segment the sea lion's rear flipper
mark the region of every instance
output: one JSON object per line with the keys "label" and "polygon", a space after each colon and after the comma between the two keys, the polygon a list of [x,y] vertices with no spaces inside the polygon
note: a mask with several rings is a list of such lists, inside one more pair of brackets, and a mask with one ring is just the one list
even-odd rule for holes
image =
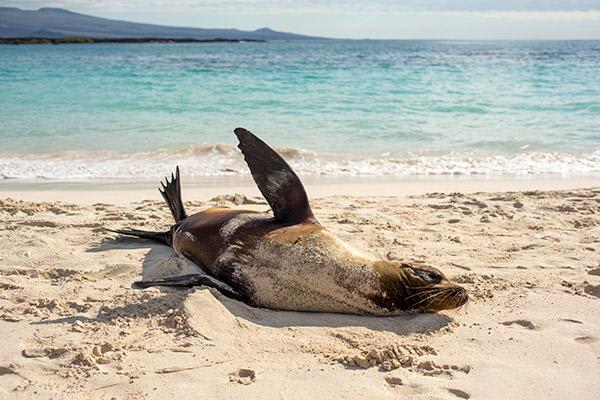
{"label": "sea lion's rear flipper", "polygon": [[168,286],[191,287],[205,285],[216,289],[227,297],[240,300],[241,297],[235,290],[225,283],[218,280],[211,276],[203,274],[189,274],[180,276],[159,278],[155,279],[139,281],[135,282],[133,286],[135,288],[145,288],[155,286]]}
{"label": "sea lion's rear flipper", "polygon": [[239,148],[242,152],[257,186],[269,204],[277,221],[287,223],[301,223],[314,218],[304,187],[296,174],[281,156],[265,143],[250,132],[243,128],[236,128],[234,132],[239,140]]}
{"label": "sea lion's rear flipper", "polygon": [[161,182],[162,189],[159,187],[159,191],[167,204],[174,218],[176,223],[180,222],[187,217],[181,198],[180,179],[179,167],[177,165],[175,175],[171,174],[171,180],[167,177],[165,177],[165,183]]}

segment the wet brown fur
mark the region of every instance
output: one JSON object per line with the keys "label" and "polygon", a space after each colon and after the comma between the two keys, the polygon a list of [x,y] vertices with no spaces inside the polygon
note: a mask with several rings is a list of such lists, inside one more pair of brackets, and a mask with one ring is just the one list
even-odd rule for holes
{"label": "wet brown fur", "polygon": [[[235,257],[254,259],[252,254],[260,243],[266,241],[279,243],[283,246],[302,246],[309,237],[325,233],[326,229],[312,218],[307,222],[292,225],[278,222],[262,213],[249,210],[235,210],[223,208],[211,208],[190,216],[176,226],[173,232],[173,246],[176,251],[200,265],[205,271],[235,288],[249,304],[256,304],[253,298],[258,295],[252,290],[252,282],[247,280],[239,281],[239,268],[245,268],[238,263],[222,263],[220,258],[227,250],[235,248]],[[361,260],[357,255],[357,263],[368,270],[372,270],[379,280],[380,284],[366,300],[381,308],[381,312],[368,311],[382,315],[393,314],[400,310],[437,310],[454,308],[463,304],[466,299],[458,295],[452,296],[450,291],[456,290],[462,293],[463,289],[450,282],[436,269],[425,264],[365,259]],[[412,305],[424,299],[414,294],[423,286],[422,279],[415,275],[414,268],[435,272],[443,278],[439,283],[427,286],[423,291],[431,298],[413,309]],[[247,220],[236,228],[229,237],[224,237],[223,230],[233,219],[246,215]],[[332,247],[331,253],[335,254],[334,247],[340,244],[326,238],[324,244]],[[435,303],[441,296],[446,296],[446,303]]]}

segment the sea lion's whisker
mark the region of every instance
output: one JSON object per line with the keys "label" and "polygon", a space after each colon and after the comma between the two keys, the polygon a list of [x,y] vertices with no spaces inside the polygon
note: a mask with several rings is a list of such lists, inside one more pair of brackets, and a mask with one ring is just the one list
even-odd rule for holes
{"label": "sea lion's whisker", "polygon": [[[448,300],[451,301],[452,304],[456,304],[460,303],[460,296],[462,296],[461,292],[460,290],[455,288],[454,290],[453,288],[451,295],[450,295]],[[457,309],[459,307],[454,306],[453,309]]]}
{"label": "sea lion's whisker", "polygon": [[405,301],[409,300],[416,297],[421,296],[425,294],[433,294],[432,291],[427,291],[429,292],[423,292],[415,293],[407,297],[406,297]]}
{"label": "sea lion's whisker", "polygon": [[457,308],[452,308],[454,309],[449,309],[445,310],[448,316],[453,317],[455,316],[457,312]]}
{"label": "sea lion's whisker", "polygon": [[439,299],[432,299],[430,303],[434,301],[432,300],[437,300],[437,302],[443,304],[446,299],[451,295],[452,295],[452,289],[445,289],[443,293],[439,295],[442,297]]}
{"label": "sea lion's whisker", "polygon": [[[440,294],[441,290],[442,289],[437,289],[437,290],[429,292],[430,293],[426,295],[425,298],[421,299],[418,303],[415,304],[419,304],[428,300]],[[432,292],[434,293],[431,293]]]}
{"label": "sea lion's whisker", "polygon": [[[440,295],[443,290],[444,289],[438,289],[436,292],[428,296],[414,304],[413,307],[415,307],[423,303]],[[429,302],[427,305],[428,305],[431,303]]]}
{"label": "sea lion's whisker", "polygon": [[413,293],[413,294],[406,297],[406,301],[407,300],[416,296],[417,296],[421,295],[425,293],[429,293],[440,290],[439,288],[436,288],[432,289],[428,289],[422,290],[416,293]]}
{"label": "sea lion's whisker", "polygon": [[[450,300],[454,303],[452,304],[456,304],[459,303],[459,299],[460,293],[456,292],[455,294],[454,292],[450,298]],[[460,306],[452,308],[452,311],[457,311]]]}
{"label": "sea lion's whisker", "polygon": [[457,314],[462,311],[465,310],[466,312],[468,305],[468,303],[465,303],[451,310],[450,311],[454,314],[452,315]]}
{"label": "sea lion's whisker", "polygon": [[[411,289],[421,289],[424,287],[420,286],[406,286],[406,288]],[[426,290],[438,290],[441,288],[431,288],[429,289],[423,289]]]}
{"label": "sea lion's whisker", "polygon": [[[444,291],[440,294],[441,298],[437,298],[431,299],[428,305],[430,305],[434,302],[432,301],[436,301],[440,304],[444,305],[446,301],[453,298],[458,295],[460,295],[460,290],[456,288],[448,288],[444,289],[441,289]],[[452,307],[455,308],[457,307]]]}
{"label": "sea lion's whisker", "polygon": [[465,291],[457,290],[453,297],[454,301],[458,303],[462,303],[462,304],[452,310],[453,311],[457,313],[464,308],[468,307],[468,303],[465,298],[467,296]]}
{"label": "sea lion's whisker", "polygon": [[[429,297],[427,297],[425,298],[420,300],[414,304],[413,303],[412,308],[415,308],[429,299]],[[432,295],[432,296],[436,296],[434,295],[436,294]]]}

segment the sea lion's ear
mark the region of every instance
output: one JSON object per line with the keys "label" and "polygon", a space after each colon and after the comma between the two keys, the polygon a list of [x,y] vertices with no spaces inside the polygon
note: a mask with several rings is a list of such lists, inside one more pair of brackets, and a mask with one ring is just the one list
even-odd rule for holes
{"label": "sea lion's ear", "polygon": [[281,156],[265,143],[250,132],[243,128],[236,128],[234,132],[239,140],[239,148],[242,152],[257,186],[269,204],[277,221],[288,223],[301,223],[314,218],[305,190],[299,178]]}

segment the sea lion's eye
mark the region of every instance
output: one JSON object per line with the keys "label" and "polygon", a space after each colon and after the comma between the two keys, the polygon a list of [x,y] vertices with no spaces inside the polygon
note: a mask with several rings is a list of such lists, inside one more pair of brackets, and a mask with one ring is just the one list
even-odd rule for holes
{"label": "sea lion's eye", "polygon": [[441,281],[441,276],[438,274],[434,272],[426,270],[420,269],[414,269],[414,272],[421,278],[426,281],[432,282],[436,283]]}

